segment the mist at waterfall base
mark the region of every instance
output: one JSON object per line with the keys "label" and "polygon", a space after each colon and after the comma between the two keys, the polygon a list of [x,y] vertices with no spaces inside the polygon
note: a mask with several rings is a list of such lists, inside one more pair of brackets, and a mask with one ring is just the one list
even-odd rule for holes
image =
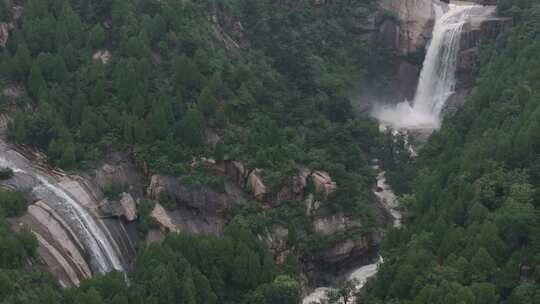
{"label": "mist at waterfall base", "polygon": [[[381,125],[390,127],[396,130],[404,129],[409,130],[425,130],[429,131],[440,128],[441,122],[441,114],[447,101],[455,92],[456,82],[455,78],[462,28],[471,18],[483,16],[492,13],[493,9],[478,5],[472,5],[438,4],[434,3],[434,7],[436,18],[431,41],[428,47],[415,96],[413,101],[404,101],[396,105],[386,106],[375,106],[371,114],[380,121]],[[384,171],[381,171],[377,178],[377,186],[383,191],[375,193],[384,208],[388,210],[394,220],[393,226],[397,228],[401,227],[401,215],[398,209],[399,203],[390,186],[386,184]],[[356,290],[361,289],[370,277],[376,275],[379,265],[384,262],[381,256],[378,261],[372,264],[363,266],[352,272],[348,279],[356,279],[358,283]],[[303,304],[324,303],[327,293],[332,287],[319,287],[303,299]]]}
{"label": "mist at waterfall base", "polygon": [[411,102],[407,100],[392,106],[375,106],[371,114],[375,117],[384,125],[389,126],[395,129],[426,130],[438,129],[441,124],[441,113],[447,101],[455,92],[456,81],[455,77],[462,29],[469,18],[485,14],[486,10],[483,6],[471,5],[466,6],[451,4],[447,6],[434,5],[437,18],[434,26],[432,38],[427,50],[414,100]]}

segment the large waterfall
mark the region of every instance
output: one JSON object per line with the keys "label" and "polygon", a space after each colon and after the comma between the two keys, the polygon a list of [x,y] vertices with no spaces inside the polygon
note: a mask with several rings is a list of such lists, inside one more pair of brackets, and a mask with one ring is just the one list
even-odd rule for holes
{"label": "large waterfall", "polygon": [[[465,24],[473,18],[485,15],[491,12],[491,8],[477,5],[462,5],[434,3],[436,18],[431,41],[428,46],[416,93],[413,102],[405,101],[390,107],[380,107],[374,110],[373,115],[379,119],[382,124],[397,129],[425,129],[432,130],[440,127],[441,113],[448,99],[455,92],[456,80],[455,76],[462,30]],[[377,178],[377,187],[379,191],[375,193],[381,204],[389,212],[393,219],[393,226],[397,228],[401,227],[401,215],[398,209],[398,201],[390,186],[386,184],[385,173],[376,167],[379,171]],[[348,280],[355,279],[357,284],[356,288],[361,289],[369,278],[376,275],[378,267],[383,261],[382,257],[373,264],[362,266],[344,279]],[[303,304],[325,303],[326,294],[332,287],[320,287],[303,299]]]}
{"label": "large waterfall", "polygon": [[485,8],[477,5],[459,5],[451,4],[446,6],[435,5],[437,18],[434,28],[431,42],[428,47],[415,96],[413,102],[405,101],[391,107],[382,107],[375,109],[373,115],[383,123],[398,129],[410,129],[417,128],[434,129],[440,127],[441,117],[441,112],[450,96],[455,92],[456,80],[455,76],[462,30],[466,22],[471,18],[478,15],[485,14]]}

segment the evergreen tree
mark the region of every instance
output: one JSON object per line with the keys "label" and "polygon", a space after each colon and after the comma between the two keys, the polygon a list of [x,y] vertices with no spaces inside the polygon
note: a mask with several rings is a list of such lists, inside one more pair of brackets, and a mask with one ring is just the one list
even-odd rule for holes
{"label": "evergreen tree", "polygon": [[217,107],[217,101],[215,97],[212,89],[208,86],[207,85],[202,91],[198,99],[198,107],[205,116],[205,117],[209,118],[214,117]]}
{"label": "evergreen tree", "polygon": [[17,50],[12,60],[11,65],[12,73],[13,77],[17,80],[21,80],[26,78],[31,67],[32,60],[30,55],[30,51],[25,43],[18,43]]}
{"label": "evergreen tree", "polygon": [[197,148],[203,146],[205,141],[205,127],[204,120],[202,115],[197,109],[191,108],[186,113],[182,118],[180,125],[179,133],[183,142],[190,147]]}
{"label": "evergreen tree", "polygon": [[197,296],[196,298],[197,292],[193,279],[193,275],[192,274],[191,269],[188,268],[184,273],[182,280],[182,294],[181,292],[182,297],[181,298],[183,303],[188,304],[197,304]]}
{"label": "evergreen tree", "polygon": [[105,32],[103,28],[100,24],[96,24],[92,29],[89,34],[88,44],[94,49],[99,49],[103,47],[105,42]]}
{"label": "evergreen tree", "polygon": [[46,83],[44,79],[40,68],[38,64],[34,63],[32,66],[29,77],[28,81],[29,91],[32,96],[37,97],[40,92],[46,85]]}

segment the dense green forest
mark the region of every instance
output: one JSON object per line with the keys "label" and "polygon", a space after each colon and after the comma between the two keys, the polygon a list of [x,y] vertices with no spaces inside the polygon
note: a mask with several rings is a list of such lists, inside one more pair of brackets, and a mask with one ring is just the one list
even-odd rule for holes
{"label": "dense green forest", "polygon": [[[327,200],[331,209],[345,211],[373,223],[369,202],[375,174],[370,163],[373,157],[387,153],[392,139],[379,133],[377,123],[369,118],[355,118],[349,100],[349,90],[366,75],[369,64],[366,41],[357,38],[366,20],[376,9],[376,1],[334,2],[321,7],[309,1],[229,0],[216,1],[158,0],[0,0],[0,22],[13,21],[7,46],[0,52],[0,87],[13,89],[11,94],[1,96],[0,106],[14,115],[8,130],[9,140],[44,150],[53,165],[69,170],[89,170],[112,152],[126,153],[146,175],[158,173],[187,178],[197,185],[206,184],[219,189],[222,183],[203,168],[190,166],[195,157],[214,157],[219,163],[226,159],[239,159],[250,168],[264,168],[264,181],[273,192],[289,181],[298,163],[315,170],[326,170],[340,186]],[[2,257],[0,271],[0,303],[184,303],[188,304],[205,303],[297,303],[299,299],[298,261],[293,259],[280,269],[276,267],[269,252],[254,236],[261,224],[258,207],[250,205],[235,211],[223,237],[177,235],[168,237],[162,244],[140,249],[128,286],[122,274],[112,274],[87,281],[78,289],[61,289],[50,276],[30,266],[36,254],[36,241],[28,230],[10,234],[8,217],[22,215],[25,207],[23,195],[13,192],[1,192],[0,246]],[[297,206],[290,202],[266,218],[298,223],[304,216]],[[120,188],[111,186],[103,190],[110,199],[118,195]],[[140,230],[146,230],[150,224],[144,214],[138,224]],[[222,139],[213,144],[206,139],[215,133]],[[316,239],[308,247],[322,246],[322,240]]]}
{"label": "dense green forest", "polygon": [[427,304],[449,303],[488,304],[494,303],[525,304],[540,303],[540,215],[539,211],[540,153],[540,56],[540,5],[533,0],[499,1],[499,14],[515,17],[516,25],[493,43],[483,47],[480,60],[481,74],[474,89],[465,106],[444,122],[442,129],[434,134],[422,150],[416,163],[403,165],[416,171],[414,180],[398,180],[407,194],[401,199],[410,214],[405,228],[392,232],[386,239],[383,250],[385,261],[376,280],[369,285],[369,303],[404,303]]}
{"label": "dense green forest", "polygon": [[[369,160],[384,152],[389,140],[378,132],[376,122],[368,118],[354,119],[347,91],[364,77],[369,65],[366,42],[357,37],[369,14],[377,10],[375,1],[339,2],[320,7],[308,1],[295,2],[231,0],[227,1],[69,1],[65,0],[25,2],[23,13],[0,59],[1,75],[5,85],[22,84],[24,89],[17,98],[4,98],[3,105],[16,105],[19,109],[9,130],[10,140],[31,144],[45,151],[53,163],[65,169],[89,168],[111,151],[129,152],[139,166],[155,173],[190,177],[200,184],[216,184],[203,170],[190,166],[193,159],[200,156],[241,160],[250,168],[264,168],[264,179],[270,190],[277,191],[291,179],[296,164],[304,164],[313,169],[326,170],[341,187],[331,201],[335,207],[358,215],[365,214],[369,195],[369,186],[374,177]],[[110,51],[112,57],[106,64],[92,56],[102,50]],[[217,133],[222,140],[209,144],[206,137]]]}

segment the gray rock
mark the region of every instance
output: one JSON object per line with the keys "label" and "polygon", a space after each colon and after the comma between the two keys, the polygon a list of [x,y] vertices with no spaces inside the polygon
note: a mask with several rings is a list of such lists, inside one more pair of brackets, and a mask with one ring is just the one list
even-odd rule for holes
{"label": "gray rock", "polygon": [[202,215],[212,215],[221,214],[233,206],[236,202],[233,198],[225,193],[220,193],[207,187],[199,188],[188,187],[188,186],[181,182],[181,179],[169,176],[157,175],[153,175],[146,193],[155,200],[159,200],[162,195],[165,194],[171,198],[175,199],[178,207],[188,207],[197,209]]}
{"label": "gray rock", "polygon": [[9,38],[9,24],[7,23],[0,23],[0,48],[5,48],[8,40]]}
{"label": "gray rock", "polygon": [[327,235],[331,235],[351,229],[363,227],[361,221],[357,220],[353,220],[341,213],[336,214],[328,215],[329,216],[318,217],[313,220],[313,229],[315,233],[327,236]]}

